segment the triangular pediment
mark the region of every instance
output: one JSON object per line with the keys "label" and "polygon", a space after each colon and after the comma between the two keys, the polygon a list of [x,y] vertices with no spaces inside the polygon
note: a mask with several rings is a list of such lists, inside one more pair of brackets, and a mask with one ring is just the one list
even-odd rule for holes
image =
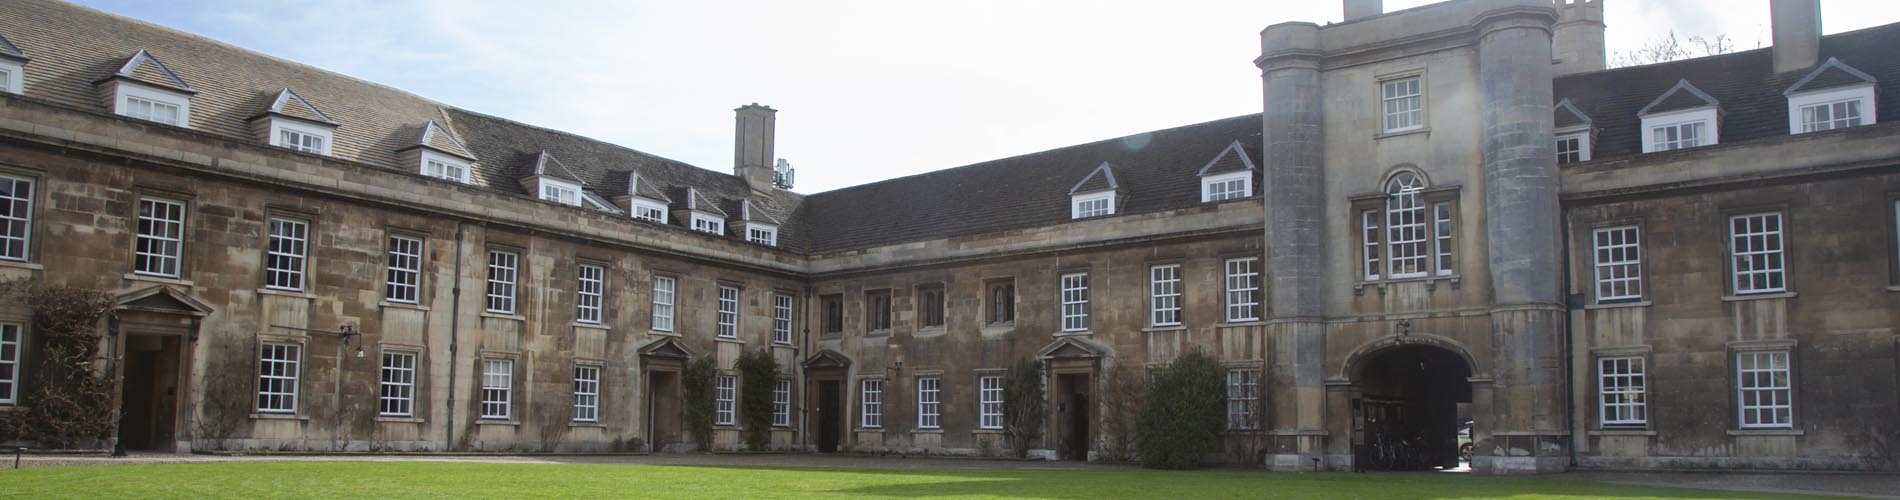
{"label": "triangular pediment", "polygon": [[533,168],[533,175],[549,177],[565,181],[573,182],[585,185],[586,183],[580,176],[547,151],[543,150],[538,155]]}
{"label": "triangular pediment", "polygon": [[1682,79],[1673,87],[1652,101],[1638,112],[1639,117],[1654,114],[1707,107],[1719,107],[1718,101],[1692,84],[1686,79]]}
{"label": "triangular pediment", "polygon": [[26,61],[30,59],[24,52],[11,42],[5,36],[0,36],[0,57],[5,57],[15,59],[21,61]]}
{"label": "triangular pediment", "polygon": [[673,200],[664,193],[660,186],[641,177],[639,173],[630,171],[627,178],[628,183],[626,189],[628,195],[639,197],[665,205],[671,205]]}
{"label": "triangular pediment", "polygon": [[435,121],[429,121],[424,125],[416,143],[409,148],[423,147],[462,157],[469,160],[477,160],[476,156],[461,142]]}
{"label": "triangular pediment", "polygon": [[835,368],[840,369],[847,368],[851,365],[851,361],[847,356],[832,350],[821,350],[810,357],[803,363],[803,367],[808,370],[813,369],[828,369]]}
{"label": "triangular pediment", "polygon": [[148,84],[167,88],[188,93],[197,92],[149,52],[142,49],[129,58],[118,69],[112,76],[119,78],[125,78]]}
{"label": "triangular pediment", "polygon": [[336,123],[306,100],[288,88],[284,88],[277,93],[266,112],[268,114],[278,115],[335,126]]}
{"label": "triangular pediment", "polygon": [[1093,192],[1107,190],[1119,190],[1119,185],[1113,173],[1113,166],[1107,162],[1103,162],[1074,186],[1068,194],[1073,194]]}
{"label": "triangular pediment", "polygon": [[1198,172],[1197,176],[1203,176],[1241,171],[1252,171],[1257,169],[1239,140],[1232,142]]}
{"label": "triangular pediment", "polygon": [[1592,126],[1593,122],[1588,116],[1575,106],[1571,99],[1565,98],[1558,102],[1553,112],[1554,126],[1559,129],[1582,127],[1586,128]]}
{"label": "triangular pediment", "polygon": [[667,337],[649,343],[639,348],[638,352],[643,357],[682,359],[690,359],[693,355],[677,338]]}
{"label": "triangular pediment", "polygon": [[1056,340],[1038,351],[1037,356],[1044,359],[1100,358],[1110,354],[1108,347],[1092,340],[1079,337],[1064,337]]}
{"label": "triangular pediment", "polygon": [[155,285],[147,288],[122,294],[116,300],[116,309],[124,311],[138,311],[199,317],[207,316],[215,311],[211,307],[173,288],[162,285]]}
{"label": "triangular pediment", "polygon": [[1845,86],[1877,83],[1877,79],[1873,76],[1847,65],[1836,58],[1830,57],[1827,61],[1820,65],[1784,91],[1784,95],[1792,95],[1800,92],[1826,89]]}

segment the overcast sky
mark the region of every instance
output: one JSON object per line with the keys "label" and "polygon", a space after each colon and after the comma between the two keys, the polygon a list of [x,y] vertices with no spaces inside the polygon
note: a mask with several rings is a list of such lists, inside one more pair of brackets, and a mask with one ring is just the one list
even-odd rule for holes
{"label": "overcast sky", "polygon": [[[891,1],[355,0],[80,0],[80,3],[406,90],[450,105],[579,134],[720,171],[732,169],[733,108],[753,101],[778,108],[777,153],[798,167],[798,192],[810,193],[1163,128],[1258,112],[1262,95],[1257,68],[1259,30],[1282,21],[1339,21],[1340,0],[1160,1],[1094,1],[963,0],[952,2]],[[1673,29],[1682,36],[1726,33],[1740,51],[1769,45],[1768,0],[1605,0],[1610,54],[1632,50]],[[1893,0],[1822,0],[1824,31],[1834,33],[1900,21],[1900,3]],[[1386,0],[1387,11],[1434,3],[1427,0]]]}

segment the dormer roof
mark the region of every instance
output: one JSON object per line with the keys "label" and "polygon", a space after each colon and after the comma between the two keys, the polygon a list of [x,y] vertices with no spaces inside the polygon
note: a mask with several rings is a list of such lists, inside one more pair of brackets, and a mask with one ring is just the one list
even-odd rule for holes
{"label": "dormer roof", "polygon": [[1857,84],[1872,84],[1877,83],[1877,79],[1873,76],[1847,65],[1836,58],[1830,56],[1826,61],[1807,74],[1782,93],[1786,95],[1792,95],[1799,92],[1817,90]]}
{"label": "dormer roof", "polygon": [[420,147],[427,148],[449,154],[459,156],[472,161],[478,158],[461,142],[435,121],[431,120],[426,123],[414,144],[405,149]]}
{"label": "dormer roof", "polygon": [[1246,152],[1245,148],[1239,140],[1235,140],[1220,152],[1216,157],[1201,168],[1196,175],[1203,176],[1241,171],[1253,171],[1257,168]]}
{"label": "dormer roof", "polygon": [[776,225],[782,224],[783,222],[766,211],[754,209],[754,203],[752,199],[745,199],[740,201],[740,221]]}
{"label": "dormer roof", "polygon": [[1588,115],[1584,114],[1569,98],[1563,98],[1554,108],[1554,126],[1557,130],[1580,127],[1587,128],[1592,126],[1593,122]]}
{"label": "dormer roof", "polygon": [[673,200],[664,194],[663,190],[654,183],[643,179],[638,172],[630,171],[626,173],[627,178],[626,193],[633,196],[641,197],[667,204],[671,204]]}
{"label": "dormer roof", "polygon": [[259,117],[271,115],[276,115],[333,126],[339,125],[302,97],[288,88],[284,88],[276,93],[268,107]]}
{"label": "dormer roof", "polygon": [[20,61],[27,61],[31,59],[23,51],[15,45],[4,36],[0,34],[0,57],[10,58]]}
{"label": "dormer roof", "polygon": [[1108,190],[1119,190],[1120,186],[1113,172],[1113,165],[1108,162],[1104,161],[1078,182],[1068,193],[1072,195],[1076,194]]}
{"label": "dormer roof", "polygon": [[1711,106],[1719,107],[1719,103],[1716,99],[1692,84],[1686,78],[1680,80],[1672,87],[1636,113],[1639,117],[1668,112],[1685,110]]}
{"label": "dormer roof", "polygon": [[197,92],[148,51],[140,49],[122,63],[114,73],[99,82],[121,78],[189,94]]}
{"label": "dormer roof", "polygon": [[729,214],[720,208],[716,202],[693,187],[686,187],[682,196],[683,202],[676,203],[680,209],[708,213],[722,218],[728,218]]}
{"label": "dormer roof", "polygon": [[547,151],[543,150],[537,156],[529,175],[547,177],[584,185],[587,184],[582,178]]}

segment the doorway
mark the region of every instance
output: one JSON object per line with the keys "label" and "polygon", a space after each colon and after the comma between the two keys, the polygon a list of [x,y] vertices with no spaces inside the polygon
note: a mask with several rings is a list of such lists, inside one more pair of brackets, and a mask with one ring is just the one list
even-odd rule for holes
{"label": "doorway", "polygon": [[1061,452],[1064,459],[1087,461],[1092,442],[1090,389],[1089,374],[1062,374],[1057,377],[1057,397],[1060,431],[1059,435]]}
{"label": "doorway", "polygon": [[816,437],[817,441],[816,445],[819,452],[831,453],[837,451],[839,447],[840,430],[843,424],[842,420],[841,395],[840,382],[834,380],[818,381],[818,417]]}
{"label": "doorway", "polygon": [[1403,345],[1382,350],[1362,362],[1353,380],[1357,394],[1352,401],[1353,439],[1356,467],[1371,470],[1429,470],[1458,468],[1461,461],[1460,432],[1468,418],[1471,398],[1470,369],[1464,358],[1445,348],[1427,345]]}
{"label": "doorway", "polygon": [[165,335],[129,335],[125,338],[121,379],[120,413],[122,417],[119,438],[128,450],[176,452],[176,429],[178,406],[180,356],[182,337]]}
{"label": "doorway", "polygon": [[648,435],[649,451],[662,452],[679,441],[681,414],[681,392],[678,372],[668,371],[649,371],[646,398],[648,404]]}

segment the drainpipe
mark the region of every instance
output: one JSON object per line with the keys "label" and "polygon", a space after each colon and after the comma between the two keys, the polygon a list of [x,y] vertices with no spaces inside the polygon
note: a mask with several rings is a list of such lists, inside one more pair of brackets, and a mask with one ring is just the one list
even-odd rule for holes
{"label": "drainpipe", "polygon": [[[801,402],[808,402],[810,398],[809,379],[802,370],[802,364],[804,360],[803,352],[815,352],[816,347],[809,328],[810,320],[813,288],[808,285],[804,287],[804,299],[803,303],[807,309],[807,314],[800,315],[800,328],[802,332],[801,343],[806,347],[795,355],[793,370],[799,375]],[[803,443],[806,452],[813,451],[813,446],[810,425],[809,404],[801,404],[799,415],[800,423],[798,431],[799,441]]]}
{"label": "drainpipe", "polygon": [[460,298],[462,289],[461,284],[461,274],[463,253],[464,223],[458,220],[455,238],[455,256],[454,261],[450,325],[448,394],[447,401],[447,430],[444,451],[451,451],[454,446],[454,437],[456,400],[457,358]]}
{"label": "drainpipe", "polygon": [[1578,461],[1578,448],[1577,409],[1569,406],[1574,404],[1575,385],[1574,344],[1572,340],[1576,326],[1575,317],[1569,309],[1578,306],[1569,299],[1574,293],[1571,253],[1572,224],[1560,208],[1562,234],[1560,240],[1561,246],[1560,253],[1563,267],[1562,283],[1566,305],[1565,326],[1562,337],[1564,343],[1563,360],[1565,383],[1565,405],[1568,409],[1565,416],[1567,429],[1571,434],[1572,441],[1568,447],[1569,467],[1576,468]]}

